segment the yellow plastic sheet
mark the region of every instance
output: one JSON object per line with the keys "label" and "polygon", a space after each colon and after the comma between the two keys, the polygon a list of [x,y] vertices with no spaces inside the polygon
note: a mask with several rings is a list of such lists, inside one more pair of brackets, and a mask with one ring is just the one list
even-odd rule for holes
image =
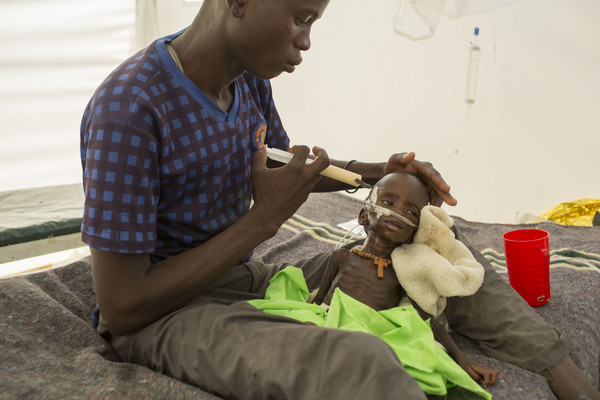
{"label": "yellow plastic sheet", "polygon": [[587,226],[591,226],[593,217],[596,211],[600,211],[600,199],[585,198],[569,202],[562,203],[547,211],[540,216],[543,218],[564,225]]}

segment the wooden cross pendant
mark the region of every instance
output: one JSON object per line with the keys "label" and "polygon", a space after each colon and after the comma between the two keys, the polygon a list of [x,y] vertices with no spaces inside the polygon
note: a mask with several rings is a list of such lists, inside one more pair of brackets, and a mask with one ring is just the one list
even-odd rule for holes
{"label": "wooden cross pendant", "polygon": [[388,266],[389,266],[391,261],[387,259],[383,259],[379,257],[374,257],[373,261],[374,263],[377,267],[377,277],[379,278],[383,278],[383,269]]}
{"label": "wooden cross pendant", "polygon": [[375,256],[372,254],[363,252],[359,250],[356,247],[351,249],[351,252],[359,256],[359,257],[366,258],[372,260],[377,267],[377,278],[383,278],[383,268],[387,267],[392,263],[392,259],[386,259]]}

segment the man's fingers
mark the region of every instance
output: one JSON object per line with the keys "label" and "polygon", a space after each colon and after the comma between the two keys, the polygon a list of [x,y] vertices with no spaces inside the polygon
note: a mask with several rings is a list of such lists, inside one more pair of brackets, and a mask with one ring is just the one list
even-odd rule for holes
{"label": "man's fingers", "polygon": [[266,169],[267,157],[266,147],[262,145],[262,147],[255,151],[253,155],[253,168],[261,168]]}
{"label": "man's fingers", "polygon": [[[299,146],[293,146],[289,151],[295,155],[288,164],[289,165],[300,168],[302,167],[314,174],[317,181],[320,178],[318,174],[330,165],[330,160],[325,150],[316,146],[312,149],[315,156],[311,156],[309,148],[306,146],[297,145]],[[308,158],[312,159],[311,164],[305,164]]]}
{"label": "man's fingers", "polygon": [[430,204],[439,207],[441,207],[443,203],[443,199],[434,191],[430,191]]}
{"label": "man's fingers", "polygon": [[[447,192],[442,195],[442,201],[451,206],[456,206],[458,202],[457,201],[449,192]],[[441,201],[440,204],[441,206]]]}
{"label": "man's fingers", "polygon": [[426,185],[430,195],[430,204],[440,207],[444,202],[450,206],[454,206],[457,204],[457,200],[453,197],[449,191],[449,186],[445,185],[448,189],[444,191],[444,190],[434,184]]}
{"label": "man's fingers", "polygon": [[403,157],[400,159],[401,163],[406,164],[410,163],[411,162],[415,159],[415,155],[416,156],[414,152],[407,152],[409,153],[405,153]]}
{"label": "man's fingers", "polygon": [[430,194],[431,204],[438,206],[442,206],[443,202],[451,206],[455,206],[457,204],[457,200],[450,194],[451,187],[447,184],[438,171],[434,169],[430,163],[424,162],[422,163],[417,163],[416,165],[418,169],[417,176],[421,176],[427,182],[426,185]]}
{"label": "man's fingers", "polygon": [[328,155],[326,151],[323,149],[319,147],[315,146],[312,150],[316,157],[311,165],[314,168],[319,172],[323,171],[326,168],[330,165],[330,160]]}
{"label": "man's fingers", "polygon": [[411,164],[415,157],[415,152],[407,152],[409,153],[403,152],[405,153],[397,153],[392,155],[388,161],[384,172],[384,176],[392,172],[403,171]]}
{"label": "man's fingers", "polygon": [[289,165],[298,167],[304,165],[310,153],[309,147],[301,145],[296,145],[289,149],[289,152],[293,153],[294,157],[290,160]]}

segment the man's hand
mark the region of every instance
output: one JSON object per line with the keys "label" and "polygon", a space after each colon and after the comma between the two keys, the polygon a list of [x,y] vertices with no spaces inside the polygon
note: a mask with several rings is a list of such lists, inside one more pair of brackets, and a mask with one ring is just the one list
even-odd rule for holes
{"label": "man's hand", "polygon": [[312,148],[316,157],[312,163],[307,165],[306,161],[310,153],[309,147],[303,146],[295,146],[290,150],[295,155],[289,163],[280,167],[271,169],[267,167],[267,153],[264,147],[256,151],[253,156],[252,179],[254,204],[252,208],[254,212],[258,211],[264,212],[269,221],[277,224],[277,228],[297,211],[300,206],[304,203],[321,177],[320,172],[330,165],[330,159],[324,150],[317,147]]}
{"label": "man's hand", "polygon": [[432,205],[439,206],[444,202],[451,206],[455,206],[458,202],[450,193],[450,186],[444,180],[439,172],[435,169],[431,163],[427,162],[423,162],[416,160],[414,151],[407,153],[400,153],[392,155],[388,161],[385,170],[385,174],[396,172],[406,172],[414,175],[420,178],[426,186],[430,194]]}

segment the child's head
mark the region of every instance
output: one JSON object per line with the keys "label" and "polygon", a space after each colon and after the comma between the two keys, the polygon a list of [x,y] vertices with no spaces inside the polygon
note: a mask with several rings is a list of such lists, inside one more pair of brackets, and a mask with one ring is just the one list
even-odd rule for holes
{"label": "child's head", "polygon": [[430,199],[427,187],[415,176],[407,173],[395,172],[386,175],[376,183],[365,202],[365,206],[360,212],[358,221],[364,228],[369,237],[378,237],[397,244],[409,242],[412,238],[418,227],[421,209],[429,203]]}

